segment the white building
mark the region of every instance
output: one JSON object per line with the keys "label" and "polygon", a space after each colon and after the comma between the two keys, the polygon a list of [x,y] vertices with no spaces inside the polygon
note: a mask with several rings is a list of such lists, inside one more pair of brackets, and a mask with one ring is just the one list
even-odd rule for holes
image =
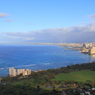
{"label": "white building", "polygon": [[31,70],[27,69],[26,70],[24,69],[17,69],[17,71],[16,73],[16,69],[12,68],[9,68],[9,75],[12,77],[22,74],[23,76],[30,75],[31,74]]}
{"label": "white building", "polygon": [[16,72],[16,68],[15,70],[12,66],[12,68],[9,68],[9,74],[12,78],[13,77],[17,75]]}

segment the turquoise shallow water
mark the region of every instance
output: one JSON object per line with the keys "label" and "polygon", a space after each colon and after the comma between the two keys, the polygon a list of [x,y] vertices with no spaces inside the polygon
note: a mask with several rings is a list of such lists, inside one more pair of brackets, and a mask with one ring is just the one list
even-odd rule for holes
{"label": "turquoise shallow water", "polygon": [[33,46],[0,46],[0,75],[7,75],[8,73],[8,68],[13,67],[17,69],[21,68],[24,69],[29,69],[33,70],[44,69],[59,68],[59,67],[71,65],[76,64],[86,63],[90,62],[95,61],[95,57],[92,57],[88,55],[83,54],[78,51],[69,50],[65,50],[63,47],[55,46],[47,46],[49,45],[45,46],[39,45],[40,46],[34,45],[35,46],[31,45]]}

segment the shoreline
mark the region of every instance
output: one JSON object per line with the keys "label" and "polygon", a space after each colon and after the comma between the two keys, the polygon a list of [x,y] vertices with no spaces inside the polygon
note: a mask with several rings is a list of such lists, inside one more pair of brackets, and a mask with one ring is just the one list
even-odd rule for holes
{"label": "shoreline", "polygon": [[[46,60],[46,61],[48,62],[44,62],[45,60],[39,60],[39,62],[34,65],[36,66],[30,66],[34,64],[28,64],[27,62],[27,65],[23,65],[21,62],[20,66],[21,65],[19,68],[19,63],[17,63],[17,67],[15,66],[11,66],[17,69],[31,69],[33,71],[39,71],[40,69],[44,70],[53,69],[59,68],[64,66],[64,67],[76,64],[80,64],[85,63],[93,62],[93,58],[92,60],[91,57],[83,55],[82,55],[82,56],[81,56],[81,53],[79,51],[78,53],[79,49],[77,49],[73,47],[74,48],[68,48],[70,49],[64,47],[59,48],[59,46],[55,47],[57,46],[53,47],[46,48],[45,52],[41,54],[45,55],[43,56],[50,58],[50,61]],[[8,68],[1,68],[1,72],[0,76],[4,75],[5,76],[9,75],[8,74],[8,70],[9,66]],[[27,53],[27,55],[25,54],[24,58],[25,57],[29,56]],[[39,58],[40,57],[40,56],[36,57],[35,55],[35,58]],[[43,51],[42,48],[43,49],[41,46],[41,51],[43,52]],[[81,57],[84,56],[82,57],[86,57],[82,60],[81,59],[83,58]],[[18,53],[20,52],[22,48],[20,48],[20,51]],[[67,50],[65,53],[66,48],[68,49]],[[37,45],[37,49],[39,48]],[[51,50],[53,51],[49,51],[49,49]],[[75,51],[77,52],[75,52],[73,53],[73,51]],[[78,58],[80,58],[80,61],[79,60]],[[61,61],[59,60],[64,59]],[[30,46],[29,49],[31,49]],[[17,47],[16,51],[18,49]],[[55,61],[56,59],[58,61]],[[15,64],[15,63],[13,60],[14,64]],[[13,62],[9,63],[12,64],[12,63]],[[71,50],[72,50],[72,51],[68,51]],[[67,61],[70,60],[72,61]],[[51,64],[46,64],[49,63]],[[6,65],[8,66],[7,63]],[[27,49],[26,47],[25,49]],[[48,53],[47,51],[48,49]],[[57,49],[57,53],[56,51]],[[18,56],[17,54],[16,56]],[[40,58],[41,59],[43,57]],[[52,61],[53,59],[54,61]],[[24,64],[26,64],[25,62]],[[5,71],[5,75],[4,73]],[[14,49],[13,50],[14,52]],[[53,49],[55,50],[52,50]],[[76,57],[77,56],[79,57]],[[29,67],[26,67],[27,66]]]}
{"label": "shoreline", "polygon": [[[56,70],[61,68],[65,68],[77,65],[90,64],[88,63],[92,64],[90,63],[95,63],[95,61],[87,63],[76,64],[71,65],[73,64],[70,65],[64,66],[57,68],[51,68],[51,71],[52,70]],[[45,69],[47,70],[43,69],[39,69],[37,70],[31,70],[31,72],[37,72],[50,70],[50,69]],[[1,76],[0,74],[1,77],[0,78],[9,76],[9,74],[8,74],[4,76]]]}

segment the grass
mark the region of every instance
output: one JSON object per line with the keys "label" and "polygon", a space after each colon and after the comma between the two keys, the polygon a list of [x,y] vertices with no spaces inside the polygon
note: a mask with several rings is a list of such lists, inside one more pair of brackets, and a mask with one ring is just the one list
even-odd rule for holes
{"label": "grass", "polygon": [[[61,73],[56,76],[55,77],[54,79],[50,79],[50,80],[55,81],[64,81],[62,82],[67,81],[71,81],[82,82],[86,82],[95,81],[95,71],[86,70],[82,70],[82,71],[73,72],[67,73]],[[48,82],[44,79],[41,79],[44,77],[41,78],[35,78],[37,79],[33,78],[27,79],[16,81],[18,82],[11,83],[14,85],[29,85],[34,86],[38,85],[43,86],[39,84],[42,82],[46,83]]]}
{"label": "grass", "polygon": [[88,80],[92,81],[95,80],[95,71],[85,70],[83,70],[81,71],[68,73],[62,73],[56,76],[55,79],[52,79],[53,82],[54,80],[57,81],[63,81],[61,80],[68,81],[83,81],[84,82]]}

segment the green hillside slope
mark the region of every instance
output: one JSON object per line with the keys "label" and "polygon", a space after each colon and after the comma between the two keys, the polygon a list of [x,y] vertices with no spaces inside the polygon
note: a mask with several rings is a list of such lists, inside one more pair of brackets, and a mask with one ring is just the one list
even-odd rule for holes
{"label": "green hillside slope", "polygon": [[81,71],[68,73],[63,73],[59,74],[54,78],[56,79],[52,79],[58,81],[62,80],[69,81],[67,80],[72,81],[83,81],[92,80],[90,81],[95,80],[95,71],[85,70],[83,70]]}

